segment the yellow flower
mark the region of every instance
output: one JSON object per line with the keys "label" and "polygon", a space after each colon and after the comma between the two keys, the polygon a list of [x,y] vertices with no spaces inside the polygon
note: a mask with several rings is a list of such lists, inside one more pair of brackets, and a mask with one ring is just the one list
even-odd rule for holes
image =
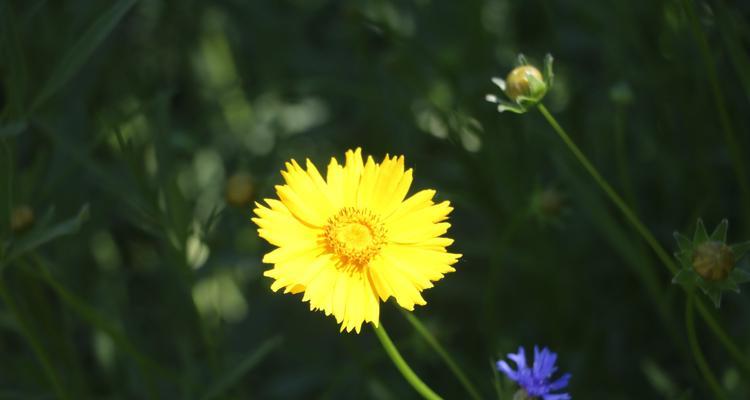
{"label": "yellow flower", "polygon": [[345,165],[340,165],[334,157],[330,161],[325,179],[308,159],[304,170],[294,159],[286,163],[286,171],[281,171],[286,183],[275,187],[279,199],[265,199],[266,206],[256,203],[254,222],[259,226],[259,235],[277,248],[264,256],[263,261],[274,266],[263,274],[274,279],[271,289],[277,291],[283,288],[285,293],[304,293],[303,301],[310,303],[311,310],[322,310],[327,315],[334,315],[342,330],[359,332],[364,321],[378,325],[380,300],[384,301],[393,296],[401,307],[411,310],[417,305],[427,304],[420,293],[449,272],[454,271],[453,265],[461,255],[446,252],[453,239],[442,237],[451,225],[445,221],[452,209],[448,201],[433,203],[434,190],[423,190],[406,198],[412,179],[412,169],[404,171],[404,157],[386,157],[378,164],[370,156],[364,163],[360,148],[347,151]]}

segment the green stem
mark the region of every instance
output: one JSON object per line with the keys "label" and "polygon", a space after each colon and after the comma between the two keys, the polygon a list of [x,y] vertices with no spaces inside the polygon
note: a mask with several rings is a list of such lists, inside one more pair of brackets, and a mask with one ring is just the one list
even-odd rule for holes
{"label": "green stem", "polygon": [[[667,269],[673,274],[677,272],[678,267],[664,249],[630,208],[600,174],[547,109],[541,102],[537,107],[547,121],[601,188],[625,216],[628,220],[654,251]],[[707,311],[702,302],[697,302],[699,310],[703,319],[728,352],[743,369],[746,374],[750,375],[750,363],[741,353],[737,345],[733,343],[729,337]]]}
{"label": "green stem", "polygon": [[730,58],[743,85],[746,97],[750,100],[750,58],[743,49],[740,38],[743,35],[739,34],[741,28],[746,28],[741,30],[746,34],[747,32],[747,25],[740,26],[728,9],[725,0],[717,0],[715,2],[719,17],[716,26],[721,35],[729,54]]}
{"label": "green stem", "polygon": [[[721,127],[724,134],[740,189],[742,200],[741,204],[750,204],[750,190],[749,181],[745,172],[742,151],[733,129],[720,86],[718,76],[709,44],[702,30],[693,6],[690,0],[682,0],[682,4],[688,16],[692,30],[698,45],[707,70],[707,77],[711,88],[718,114]],[[742,208],[745,215],[747,224],[750,224],[750,211],[746,208]]]}
{"label": "green stem", "polygon": [[399,307],[398,308],[399,310],[415,329],[422,337],[444,361],[472,398],[476,400],[480,400],[481,396],[470,380],[468,378],[453,359],[437,340],[415,315]]}
{"label": "green stem", "polygon": [[631,209],[611,186],[606,181],[551,114],[544,105],[540,103],[538,109],[574,155],[602,189],[654,251],[662,262],[672,273],[676,273],[678,268],[671,258],[651,233],[639,219]]}
{"label": "green stem", "polygon": [[625,111],[625,107],[617,103],[614,115],[615,153],[615,157],[617,161],[617,166],[621,183],[625,197],[629,203],[634,205],[637,210],[637,205],[635,201],[635,196],[634,191],[632,188],[632,181],[630,178],[625,139],[625,123],[623,115]]}
{"label": "green stem", "polygon": [[403,358],[387,334],[382,322],[373,328],[385,351],[402,375],[421,396],[428,400],[442,400],[442,398],[433,391],[416,375]]}
{"label": "green stem", "polygon": [[2,277],[0,277],[0,295],[5,303],[8,310],[17,320],[20,326],[22,335],[28,342],[41,365],[43,370],[53,389],[58,399],[65,400],[69,398],[61,386],[60,381],[45,351],[31,329],[26,319],[22,317],[18,311],[14,300],[6,288]]}
{"label": "green stem", "polygon": [[686,303],[685,316],[685,321],[688,338],[694,359],[701,373],[717,399],[727,399],[719,383],[709,367],[701,350],[697,337],[694,320],[694,293],[689,293]]}

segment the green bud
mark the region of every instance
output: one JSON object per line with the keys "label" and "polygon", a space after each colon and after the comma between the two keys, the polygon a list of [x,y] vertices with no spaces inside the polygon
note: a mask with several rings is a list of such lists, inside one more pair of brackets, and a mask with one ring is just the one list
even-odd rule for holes
{"label": "green bud", "polygon": [[732,245],[726,244],[728,222],[725,218],[715,229],[713,233],[709,235],[702,220],[698,219],[692,240],[676,231],[674,235],[679,248],[675,255],[682,267],[673,278],[673,283],[678,284],[690,290],[697,287],[709,297],[717,308],[720,306],[723,293],[727,291],[740,292],[739,284],[750,282],[750,273],[737,265],[750,248],[750,241]]}
{"label": "green bud", "polygon": [[35,219],[34,214],[32,208],[27,205],[22,205],[17,207],[12,211],[10,221],[10,225],[11,231],[16,232],[21,232],[26,230],[32,226]]}
{"label": "green bud", "polygon": [[537,68],[531,65],[524,65],[514,68],[508,75],[506,79],[506,86],[505,93],[512,101],[517,101],[520,96],[528,98],[537,98],[543,96],[547,89],[546,84],[544,83],[542,74]]}

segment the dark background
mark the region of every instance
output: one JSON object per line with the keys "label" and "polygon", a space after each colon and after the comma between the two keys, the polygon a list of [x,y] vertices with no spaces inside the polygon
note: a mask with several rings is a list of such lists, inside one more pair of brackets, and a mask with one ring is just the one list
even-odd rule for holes
{"label": "dark background", "polygon": [[[464,254],[455,271],[424,294],[428,304],[415,312],[446,347],[488,399],[494,396],[492,362],[521,346],[546,345],[559,354],[559,369],[573,373],[569,390],[575,399],[703,399],[712,397],[689,352],[684,319],[685,296],[646,245],[583,170],[538,112],[498,114],[483,96],[497,91],[489,77],[507,75],[520,51],[539,66],[547,51],[555,56],[556,83],[544,103],[668,250],[674,250],[673,230],[691,234],[698,216],[712,229],[722,218],[730,218],[729,242],[750,240],[750,202],[743,197],[733,157],[748,168],[750,3],[741,1],[582,0],[472,1],[181,0],[93,1],[0,0],[0,195],[0,233],[5,250],[0,289],[0,399],[55,398],[400,399],[417,397],[383,352],[370,328],[359,334],[340,334],[333,318],[309,312],[301,297],[271,293],[260,259],[271,247],[257,237],[251,218],[252,201],[273,196],[284,160],[310,158],[320,166],[358,145],[371,155],[403,154],[415,173],[414,189],[433,188],[456,206],[451,218],[452,251]],[[432,388],[448,399],[467,398],[460,384],[390,303],[383,305],[382,320],[409,363]],[[709,364],[733,399],[749,398],[748,379],[698,319],[698,336]],[[728,294],[716,316],[744,353],[750,354],[750,307],[745,295]],[[228,178],[250,176],[254,193],[236,208],[225,201]],[[11,213],[24,204],[34,212],[34,227],[11,231]],[[693,26],[684,6],[692,7],[698,25]],[[24,250],[10,258],[9,243]]]}

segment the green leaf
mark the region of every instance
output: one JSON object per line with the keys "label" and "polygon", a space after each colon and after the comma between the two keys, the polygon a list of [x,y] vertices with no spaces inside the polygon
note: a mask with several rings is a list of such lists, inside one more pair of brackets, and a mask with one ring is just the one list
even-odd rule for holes
{"label": "green leaf", "polygon": [[97,19],[69,50],[57,65],[33,102],[31,107],[32,111],[36,109],[54,95],[84,64],[114,29],[122,18],[138,0],[119,0],[101,15]]}
{"label": "green leaf", "polygon": [[687,250],[692,248],[692,243],[689,238],[676,231],[672,234],[677,242],[679,249],[683,251]]}
{"label": "green leaf", "polygon": [[678,272],[672,279],[672,283],[681,285],[687,288],[692,288],[695,284],[697,279],[697,275],[694,271],[687,269],[683,269]]}
{"label": "green leaf", "polygon": [[205,395],[200,398],[203,400],[209,400],[221,397],[235,385],[238,381],[277,347],[281,344],[281,337],[274,337],[268,339],[252,352],[246,355],[243,360],[238,363],[235,367],[223,374],[223,378],[218,381],[207,390]]}
{"label": "green leaf", "polygon": [[[3,61],[3,82],[6,86],[6,106],[3,115],[5,117],[13,117],[22,113],[24,108],[27,94],[28,75],[27,71],[26,60],[18,33],[17,25],[19,18],[13,12],[11,8],[10,2],[4,1],[0,3],[0,57]],[[3,128],[0,128],[0,137],[3,136],[2,132]]]}
{"label": "green leaf", "polygon": [[501,381],[499,372],[495,365],[494,360],[490,360],[490,364],[493,375],[493,386],[498,400],[500,400],[503,398],[503,394]]}
{"label": "green leaf", "polygon": [[731,273],[724,281],[718,282],[718,289],[723,292],[724,291],[732,291],[738,293],[740,292],[739,286],[738,286],[737,282],[733,279]]}
{"label": "green leaf", "polygon": [[498,112],[510,111],[511,112],[519,114],[523,114],[524,113],[528,111],[523,107],[517,104],[509,102],[503,100],[499,100],[498,105]]}
{"label": "green leaf", "polygon": [[519,66],[530,65],[524,54],[519,53],[517,57],[516,65]]}
{"label": "green leaf", "polygon": [[728,226],[728,221],[725,217],[715,229],[709,238],[713,241],[718,241],[723,243],[727,242],[726,241]]}
{"label": "green leaf", "polygon": [[722,297],[722,292],[719,288],[713,287],[709,287],[711,288],[701,288],[703,289],[705,294],[711,299],[714,304],[715,308],[720,308]]}
{"label": "green leaf", "polygon": [[729,279],[730,279],[737,284],[741,284],[743,283],[750,282],[750,272],[740,268],[735,268],[730,272]]}
{"label": "green leaf", "polygon": [[77,215],[52,227],[36,229],[13,244],[10,250],[10,253],[6,261],[10,262],[26,253],[31,251],[44,244],[63,236],[72,234],[77,232],[82,224],[88,219],[89,213],[89,207],[87,203],[80,210]]}
{"label": "green leaf", "polygon": [[739,261],[749,250],[750,252],[750,241],[746,241],[746,242],[735,244],[730,246],[731,249],[734,254],[736,260]]}
{"label": "green leaf", "polygon": [[697,245],[704,242],[708,240],[708,235],[704,224],[702,219],[698,219],[693,239],[693,245]]}
{"label": "green leaf", "polygon": [[553,63],[554,59],[552,55],[548,53],[544,59],[544,77],[547,87],[548,91],[552,86],[554,82]]}
{"label": "green leaf", "polygon": [[693,266],[692,265],[692,252],[691,250],[688,250],[684,251],[680,251],[673,253],[674,257],[678,260],[683,267],[687,269],[692,270]]}

